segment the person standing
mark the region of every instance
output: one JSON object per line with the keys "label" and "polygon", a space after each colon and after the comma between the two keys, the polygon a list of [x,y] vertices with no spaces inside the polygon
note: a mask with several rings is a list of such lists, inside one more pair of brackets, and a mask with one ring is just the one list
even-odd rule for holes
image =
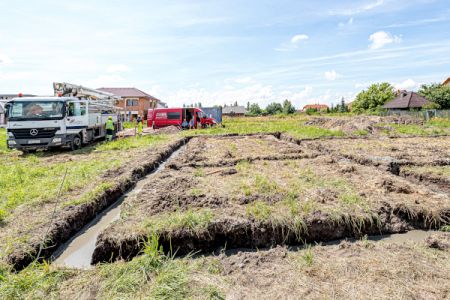
{"label": "person standing", "polygon": [[114,131],[114,125],[112,116],[109,116],[105,126],[106,132],[106,139],[107,141],[111,141],[113,137]]}
{"label": "person standing", "polygon": [[142,136],[143,126],[142,120],[141,116],[138,116],[137,119],[137,127],[138,135],[141,136]]}

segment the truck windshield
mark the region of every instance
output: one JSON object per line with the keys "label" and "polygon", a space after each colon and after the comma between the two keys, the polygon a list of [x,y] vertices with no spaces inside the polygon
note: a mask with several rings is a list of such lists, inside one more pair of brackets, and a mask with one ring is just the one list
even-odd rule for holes
{"label": "truck windshield", "polygon": [[43,120],[62,119],[64,115],[64,102],[60,101],[15,101],[10,103],[9,110],[9,120],[13,121],[24,120]]}

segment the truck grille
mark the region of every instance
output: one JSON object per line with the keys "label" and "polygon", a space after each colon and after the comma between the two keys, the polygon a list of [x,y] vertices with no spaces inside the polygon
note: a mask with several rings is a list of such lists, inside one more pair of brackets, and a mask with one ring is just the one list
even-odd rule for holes
{"label": "truck grille", "polygon": [[13,133],[14,137],[17,139],[19,139],[50,138],[54,137],[56,132],[60,128],[31,128],[29,129],[9,129],[8,131]]}

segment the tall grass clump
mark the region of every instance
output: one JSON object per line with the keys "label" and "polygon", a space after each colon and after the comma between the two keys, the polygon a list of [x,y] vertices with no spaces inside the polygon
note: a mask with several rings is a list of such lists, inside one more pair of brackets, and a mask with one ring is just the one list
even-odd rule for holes
{"label": "tall grass clump", "polygon": [[207,209],[202,209],[197,211],[190,209],[184,211],[179,210],[175,212],[169,213],[145,220],[143,224],[144,229],[148,231],[153,234],[158,234],[163,231],[173,231],[179,229],[189,230],[194,233],[199,233],[207,229],[208,226],[211,222],[214,216],[211,210]]}

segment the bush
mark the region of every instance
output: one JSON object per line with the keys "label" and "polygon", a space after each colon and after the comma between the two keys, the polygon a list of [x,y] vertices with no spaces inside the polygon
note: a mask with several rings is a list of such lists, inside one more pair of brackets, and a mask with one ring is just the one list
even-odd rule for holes
{"label": "bush", "polygon": [[450,109],[450,86],[443,85],[435,83],[427,85],[423,84],[419,90],[419,94],[423,96],[433,103],[434,107],[430,107],[433,108]]}
{"label": "bush", "polygon": [[391,84],[385,82],[378,84],[372,84],[368,89],[361,92],[357,95],[355,100],[352,106],[352,111],[359,113],[367,111],[376,111],[380,109],[382,105],[391,100],[395,97],[394,88]]}

